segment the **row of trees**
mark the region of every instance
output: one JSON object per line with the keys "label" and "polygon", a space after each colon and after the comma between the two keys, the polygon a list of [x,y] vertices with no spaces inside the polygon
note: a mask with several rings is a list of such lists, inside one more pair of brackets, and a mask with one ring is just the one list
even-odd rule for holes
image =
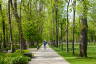
{"label": "row of trees", "polygon": [[[49,7],[48,5],[49,9],[48,11],[52,14],[49,14],[50,17],[51,15],[50,22],[52,24],[50,28],[51,30],[49,34],[50,34],[50,40],[54,43],[50,43],[56,46],[57,47],[62,44],[65,44],[62,42],[66,42],[66,47],[67,45],[66,51],[69,52],[69,47],[68,45],[72,43],[73,56],[75,54],[74,49],[74,44],[79,42],[80,44],[80,56],[83,57],[87,57],[87,46],[88,42],[95,42],[96,40],[95,36],[96,34],[95,28],[92,28],[93,26],[95,27],[95,21],[92,16],[96,17],[95,16],[95,15],[92,10],[95,10],[96,4],[95,6],[96,1],[84,0],[51,0],[50,3]],[[89,25],[89,29],[88,27]]]}
{"label": "row of trees", "polygon": [[23,49],[27,49],[29,45],[29,47],[35,46],[35,47],[39,46],[39,43],[41,43],[43,39],[43,26],[45,25],[43,25],[46,18],[45,18],[46,16],[45,11],[46,13],[45,7],[43,1],[39,0],[34,1],[32,0],[7,0],[9,1],[5,0],[6,1],[0,0],[0,22],[1,20],[0,25],[0,49],[4,50],[7,49],[12,49],[10,50],[14,51],[14,48],[18,48],[22,50]]}
{"label": "row of trees", "polygon": [[69,45],[71,41],[72,45],[73,54],[75,54],[74,49],[74,44],[80,42],[80,56],[83,57],[87,57],[87,45],[90,40],[90,42],[94,42],[96,41],[95,20],[96,14],[94,14],[96,9],[95,10],[96,5],[96,1],[92,0],[93,1],[87,0],[8,0],[2,1],[4,0],[0,0],[0,36],[0,49],[4,49],[9,48],[13,51],[15,45],[15,48],[26,49],[28,46],[28,44],[34,46],[39,46],[39,43],[41,43],[43,39],[44,40],[52,41],[51,45],[52,44],[57,47],[59,47],[59,45],[62,45],[62,48],[65,41],[67,46],[66,51],[69,52]]}

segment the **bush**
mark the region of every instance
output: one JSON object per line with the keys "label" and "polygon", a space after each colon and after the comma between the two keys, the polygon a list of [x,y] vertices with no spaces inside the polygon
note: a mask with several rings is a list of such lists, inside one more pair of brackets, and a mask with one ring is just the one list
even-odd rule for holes
{"label": "bush", "polygon": [[4,64],[7,64],[5,63],[10,64],[11,64],[13,57],[5,57],[4,60]]}
{"label": "bush", "polygon": [[[35,56],[31,53],[30,52],[29,50],[22,50],[22,53],[20,54],[24,54],[23,55],[31,58]],[[16,50],[15,54],[16,53],[20,53],[20,50]]]}
{"label": "bush", "polygon": [[22,56],[22,54],[20,53],[8,53],[4,56],[9,57],[13,57]]}
{"label": "bush", "polygon": [[27,50],[23,50],[24,53],[29,53],[31,51]]}
{"label": "bush", "polygon": [[13,59],[11,63],[12,64],[28,64],[28,61],[31,59],[29,57],[20,56],[13,58]]}
{"label": "bush", "polygon": [[11,62],[12,58],[10,57],[5,57],[1,56],[0,59],[0,64],[5,64],[8,63],[6,64],[11,64]]}
{"label": "bush", "polygon": [[27,50],[22,50],[22,52],[19,48],[19,50],[16,50],[15,53],[29,53],[31,51]]}
{"label": "bush", "polygon": [[32,53],[25,53],[22,55],[32,58],[33,57]]}
{"label": "bush", "polygon": [[0,56],[0,64],[4,64],[4,57],[2,56]]}
{"label": "bush", "polygon": [[0,56],[0,64],[28,64],[28,60],[29,61],[32,59],[29,57],[23,56],[22,54],[16,53],[9,53],[4,56]]}

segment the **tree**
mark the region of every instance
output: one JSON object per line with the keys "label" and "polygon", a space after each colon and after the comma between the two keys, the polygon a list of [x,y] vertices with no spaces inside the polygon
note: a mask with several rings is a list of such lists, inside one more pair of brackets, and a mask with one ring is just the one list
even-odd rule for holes
{"label": "tree", "polygon": [[8,15],[9,21],[9,25],[10,37],[11,49],[13,53],[13,40],[12,33],[12,29],[11,16],[11,10],[10,12],[11,8],[11,0],[8,0]]}
{"label": "tree", "polygon": [[56,27],[56,46],[58,47],[59,44],[58,39],[58,0],[55,0],[55,15]]}
{"label": "tree", "polygon": [[72,44],[73,54],[74,56],[74,37],[75,25],[75,18],[76,6],[76,0],[74,0],[73,3],[73,40]]}
{"label": "tree", "polygon": [[69,36],[68,38],[69,34],[68,36],[69,28],[68,30],[69,22],[69,9],[68,11],[69,8],[70,0],[68,0],[67,3],[67,21],[66,32],[67,36],[66,37],[67,39],[66,40],[67,46],[66,51],[69,52],[69,51],[68,47],[69,49],[68,42],[69,38],[68,40]]}
{"label": "tree", "polygon": [[[11,0],[11,4],[12,10],[18,24],[19,37],[20,38],[19,42],[20,40],[20,48],[22,49],[26,49],[27,48],[25,39],[24,38],[23,33],[22,26],[21,13],[20,14],[20,17],[17,11],[17,0],[14,0],[12,3],[12,0]],[[23,5],[20,5],[20,12],[21,12],[21,6]],[[21,0],[21,4],[22,4],[22,0]]]}
{"label": "tree", "polygon": [[3,46],[1,47],[6,48],[6,44],[5,37],[5,18],[2,8],[2,2],[0,2],[0,13],[2,17],[2,25],[3,29],[2,27],[3,33]]}
{"label": "tree", "polygon": [[87,57],[87,41],[88,43],[87,34],[88,29],[87,18],[87,11],[88,13],[87,2],[89,1],[85,0],[82,0],[82,7],[83,7],[81,19],[81,29],[80,40],[81,38],[80,45],[80,56],[83,57]]}

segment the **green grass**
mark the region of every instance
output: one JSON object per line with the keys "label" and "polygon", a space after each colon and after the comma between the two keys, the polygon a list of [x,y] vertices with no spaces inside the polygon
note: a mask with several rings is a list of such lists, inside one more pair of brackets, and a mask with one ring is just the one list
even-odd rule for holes
{"label": "green grass", "polygon": [[87,58],[83,58],[79,57],[79,45],[77,43],[75,46],[75,55],[72,55],[72,48],[71,50],[72,45],[69,45],[69,53],[66,53],[66,45],[64,45],[64,50],[59,49],[61,48],[54,48],[56,47],[52,48],[59,53],[57,54],[59,54],[63,57],[71,64],[96,64],[96,45],[92,44],[89,44],[88,47],[88,57]]}

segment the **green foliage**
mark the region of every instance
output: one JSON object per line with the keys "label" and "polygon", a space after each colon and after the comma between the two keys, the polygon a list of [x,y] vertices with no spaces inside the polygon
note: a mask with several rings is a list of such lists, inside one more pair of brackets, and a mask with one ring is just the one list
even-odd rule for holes
{"label": "green foliage", "polygon": [[0,56],[0,64],[5,64],[4,59],[4,57]]}
{"label": "green foliage", "polygon": [[[79,57],[78,53],[79,55],[79,45],[77,44],[75,44],[75,55],[72,55],[72,48],[71,50],[72,45],[70,43],[69,47],[69,51],[71,52],[67,53],[66,52],[66,45],[62,45],[64,46],[63,49],[64,47],[63,51],[61,48],[53,48],[54,50],[58,52],[58,54],[59,54],[63,57],[71,64],[96,64],[95,60],[96,62],[96,50],[95,52],[96,48],[96,45],[93,44],[93,42],[89,42],[92,44],[88,44],[88,57],[87,58],[83,58]],[[61,47],[63,46],[61,45],[60,45]]]}
{"label": "green foliage", "polygon": [[[62,37],[64,42],[66,39],[66,26],[67,13],[66,6],[69,0],[58,0],[58,2],[55,2],[55,0],[22,0],[23,6],[21,6],[21,12],[22,16],[21,16],[23,32],[24,34],[24,38],[25,38],[27,43],[30,44],[30,42],[34,42],[36,46],[30,45],[32,47],[37,47],[37,42],[41,47],[42,40],[52,41],[56,40],[56,12],[55,14],[56,9],[56,5],[58,5],[58,11],[57,15],[58,25],[59,32],[58,35],[59,40],[61,40],[61,23],[62,25]],[[82,13],[87,13],[88,21],[88,27],[89,25],[88,32],[88,41],[96,41],[96,0],[76,0],[76,12],[75,33],[74,31],[75,36],[75,40],[77,43],[80,39],[80,29],[86,28],[86,27],[81,25],[81,20],[83,19],[79,18],[82,16]],[[11,61],[16,64],[16,62],[19,64],[20,61],[22,61],[21,64],[22,64],[24,60],[26,64],[28,60],[23,56],[22,55],[22,54],[27,53],[29,53],[29,50],[25,50],[19,51],[21,50],[16,50],[15,54],[8,54],[4,55],[4,53],[2,54],[0,54],[1,63],[0,64],[8,63],[10,64],[11,62]],[[0,0],[0,4],[1,2],[2,1],[2,12],[4,17],[2,18],[1,14],[0,17],[0,22],[3,18],[5,22],[5,27],[6,35],[5,33],[6,39],[5,37],[6,41],[7,48],[5,48],[6,50],[10,49],[10,40],[9,35],[10,35],[8,19],[7,10],[8,7],[6,7],[8,3],[8,1],[2,0]],[[13,15],[12,13],[13,13],[11,9],[12,19],[11,17],[12,23],[12,30],[13,38],[14,48],[20,48],[19,43],[19,37],[18,24],[15,22],[16,20]],[[72,23],[73,18],[72,13],[73,13],[72,9],[73,9],[71,5],[73,5],[73,2],[71,2],[69,6],[69,28],[68,26],[69,32],[69,41],[72,42],[73,37],[73,21]],[[1,22],[0,23],[0,48],[2,47],[2,43],[4,39],[2,27],[2,22]],[[17,9],[20,14],[19,8],[20,10],[20,1],[17,6]],[[61,51],[59,51],[63,54],[61,55],[65,54]],[[86,6],[82,5],[85,4],[86,4]],[[71,58],[75,60],[77,59]]]}
{"label": "green foliage", "polygon": [[19,48],[19,50],[16,50],[15,53],[29,53],[31,51],[27,50],[22,50],[22,52]]}
{"label": "green foliage", "polygon": [[31,54],[29,50],[21,50],[23,51],[19,50],[16,50],[15,52],[16,54],[20,53],[18,54],[23,54],[25,56],[32,58],[34,55],[32,53]]}
{"label": "green foliage", "polygon": [[28,64],[28,63],[30,59],[30,58],[22,56],[18,56],[14,58],[13,57],[11,64]]}
{"label": "green foliage", "polygon": [[8,53],[6,54],[5,54],[1,56],[0,57],[0,64],[7,64],[5,63],[10,64],[28,64],[28,63],[31,59],[31,58],[21,55],[23,54],[17,53]]}

